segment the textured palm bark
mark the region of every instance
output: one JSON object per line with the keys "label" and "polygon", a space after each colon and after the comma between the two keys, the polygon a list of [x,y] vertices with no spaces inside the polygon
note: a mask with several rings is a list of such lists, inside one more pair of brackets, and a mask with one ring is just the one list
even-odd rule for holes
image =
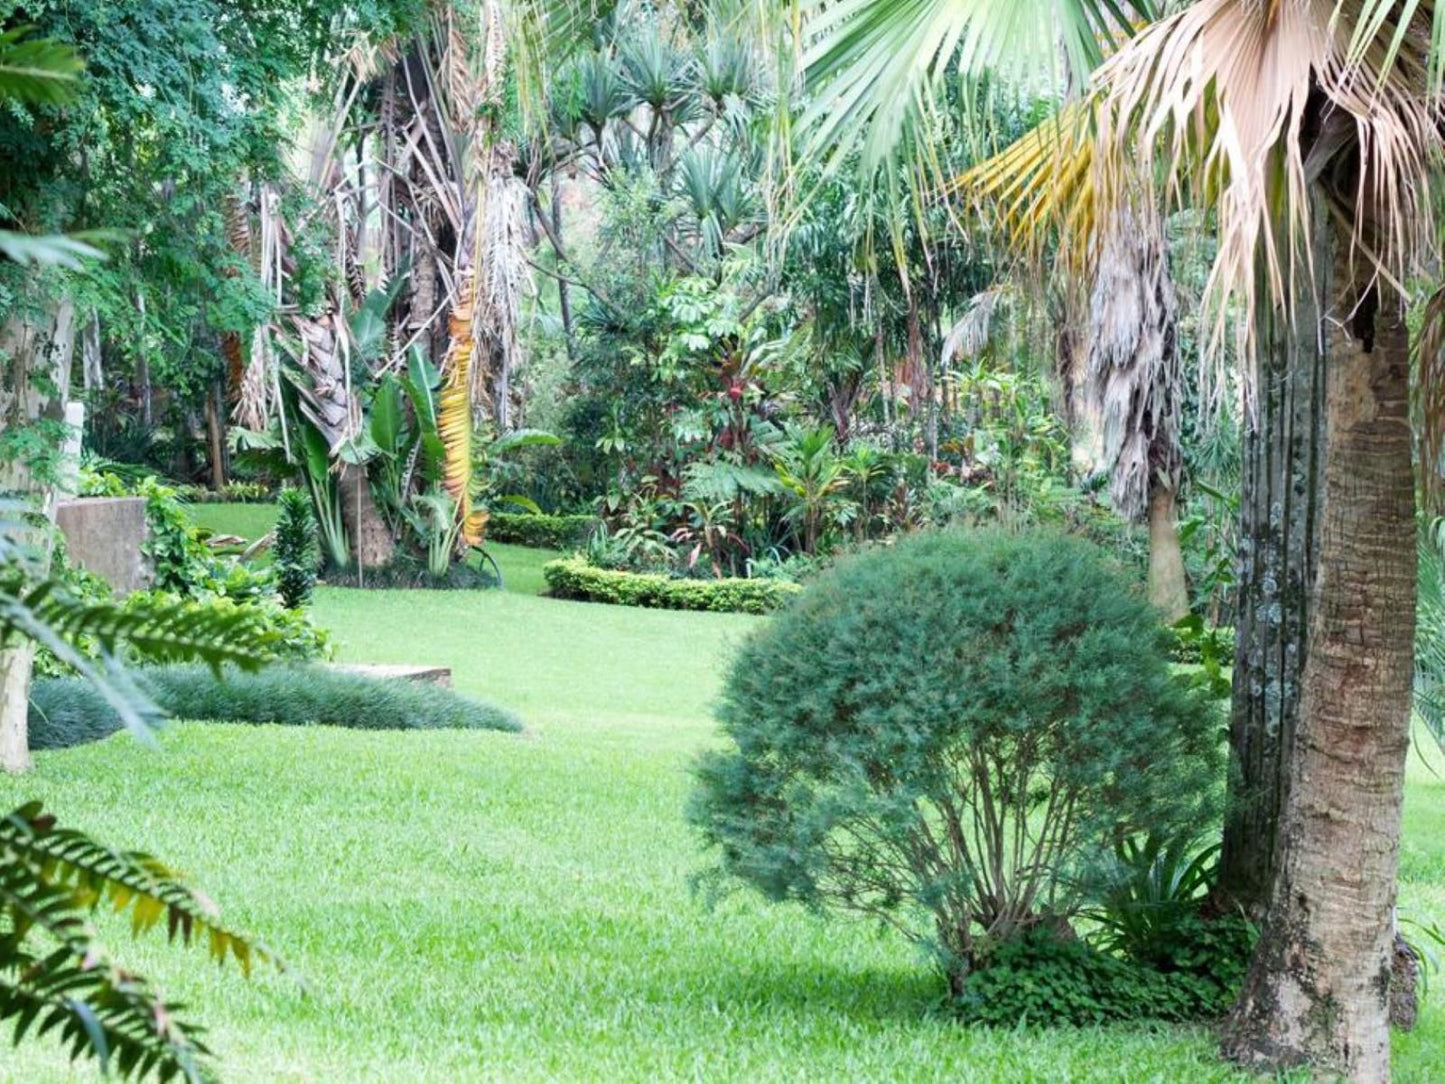
{"label": "textured palm bark", "polygon": [[1163,613],[1166,622],[1173,623],[1189,614],[1189,598],[1183,556],[1176,521],[1176,493],[1161,483],[1151,486],[1148,508],[1149,554],[1148,563],[1148,588],[1150,601]]}
{"label": "textured palm bark", "polygon": [[1325,474],[1318,571],[1281,840],[1280,866],[1262,936],[1224,1042],[1224,1054],[1256,1069],[1314,1064],[1366,1083],[1389,1078],[1389,1009],[1397,869],[1413,665],[1416,546],[1408,398],[1408,336],[1398,300],[1391,297],[1377,314],[1373,294],[1363,292],[1355,275],[1367,274],[1340,240],[1333,254],[1327,371]]}
{"label": "textured palm bark", "polygon": [[[1323,455],[1325,371],[1317,290],[1325,286],[1322,267],[1319,282],[1297,294],[1294,321],[1269,313],[1264,316],[1255,373],[1255,409],[1243,435],[1240,541],[1236,599],[1236,645],[1231,720],[1231,763],[1217,902],[1224,910],[1239,907],[1258,919],[1267,905],[1278,865],[1280,821],[1288,788],[1289,760],[1297,727],[1301,676],[1307,653],[1309,599],[1317,563]],[[1316,239],[1315,252],[1327,251],[1328,237]]]}
{"label": "textured palm bark", "polygon": [[348,463],[342,469],[339,481],[342,514],[351,543],[353,556],[361,569],[373,569],[387,564],[395,558],[395,539],[373,497],[363,468]]}

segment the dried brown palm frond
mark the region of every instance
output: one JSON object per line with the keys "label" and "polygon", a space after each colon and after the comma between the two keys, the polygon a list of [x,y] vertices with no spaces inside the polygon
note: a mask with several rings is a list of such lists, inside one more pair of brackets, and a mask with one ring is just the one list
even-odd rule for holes
{"label": "dried brown palm frond", "polygon": [[438,400],[438,432],[444,447],[444,486],[455,502],[461,525],[461,537],[471,546],[480,545],[487,515],[484,510],[473,510],[471,500],[473,419],[471,370],[476,351],[476,339],[473,333],[473,298],[474,278],[469,267],[463,273],[456,300],[450,318],[450,341],[444,365],[445,379]]}
{"label": "dried brown palm frond", "polygon": [[[1439,158],[1438,108],[1427,92],[1433,3],[1405,4],[1403,26],[1391,12],[1358,42],[1355,21],[1365,0],[1202,0],[1146,29],[1105,63],[1096,76],[1096,185],[1102,206],[1111,209],[1130,199],[1141,171],[1159,197],[1215,209],[1218,225],[1218,253],[1202,300],[1209,315],[1209,346],[1214,354],[1231,327],[1242,352],[1251,349],[1259,303],[1286,307],[1302,277],[1313,275],[1309,222],[1310,187],[1318,180],[1334,181],[1335,212],[1350,228],[1356,259],[1394,285],[1404,279],[1435,246],[1434,224],[1430,209],[1430,175]],[[1342,182],[1331,173],[1343,162],[1355,163],[1353,180]],[[1230,319],[1229,300],[1239,301],[1239,319]]]}
{"label": "dried brown palm frond", "polygon": [[1127,208],[1112,223],[1098,243],[1090,305],[1089,378],[1101,415],[1105,462],[1110,466],[1110,501],[1124,518],[1137,519],[1144,515],[1152,485],[1158,481],[1171,491],[1177,488],[1180,464],[1179,439],[1182,387],[1177,335],[1178,305],[1168,266],[1168,248],[1162,228],[1156,216]]}
{"label": "dried brown palm frond", "polygon": [[1010,297],[1013,289],[1007,282],[982,291],[969,300],[963,314],[954,324],[945,336],[942,344],[940,361],[946,368],[959,358],[971,359],[980,356],[992,340],[995,316]]}

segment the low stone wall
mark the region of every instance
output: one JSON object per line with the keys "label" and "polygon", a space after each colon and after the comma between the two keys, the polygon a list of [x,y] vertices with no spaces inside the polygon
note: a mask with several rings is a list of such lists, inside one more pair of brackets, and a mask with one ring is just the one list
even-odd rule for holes
{"label": "low stone wall", "polygon": [[145,497],[98,497],[62,500],[56,506],[56,522],[64,536],[70,561],[109,582],[119,596],[148,586],[152,580],[152,570],[142,548],[147,533]]}

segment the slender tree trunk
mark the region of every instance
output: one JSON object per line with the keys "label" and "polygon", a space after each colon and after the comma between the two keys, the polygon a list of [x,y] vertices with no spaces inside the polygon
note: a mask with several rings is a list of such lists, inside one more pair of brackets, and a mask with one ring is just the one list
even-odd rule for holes
{"label": "slender tree trunk", "polygon": [[[568,282],[559,278],[556,282],[558,292],[560,313],[564,330],[567,353],[569,360],[575,360],[575,338],[573,318],[570,300],[570,288]],[[563,241],[563,189],[560,177],[554,173],[551,182],[551,196],[550,217],[553,236],[560,245]],[[560,261],[563,255],[559,248],[556,254]]]}
{"label": "slender tree trunk", "polygon": [[204,416],[207,432],[211,487],[213,491],[220,492],[227,485],[224,454],[225,450],[224,415],[217,402],[224,394],[218,386],[208,391],[205,401]]}
{"label": "slender tree trunk", "polygon": [[[0,430],[32,425],[42,418],[56,422],[64,419],[75,336],[74,307],[67,296],[56,301],[48,312],[36,318],[16,319],[0,329],[0,358],[6,359],[0,373]],[[28,744],[28,698],[35,654],[34,644],[27,642],[0,650],[0,770],[22,772],[32,767]],[[53,523],[55,495],[48,484],[35,477],[34,464],[27,460],[0,462],[0,494],[18,495],[28,500]],[[42,569],[48,564],[50,539],[41,538]],[[63,476],[66,468],[62,462],[57,468]]]}
{"label": "slender tree trunk", "polygon": [[1157,482],[1151,485],[1147,512],[1149,540],[1148,571],[1148,588],[1150,600],[1163,614],[1168,623],[1176,622],[1188,615],[1190,609],[1186,576],[1181,545],[1177,526],[1176,492],[1165,485]]}
{"label": "slender tree trunk", "polygon": [[342,513],[350,537],[353,557],[360,568],[375,568],[389,563],[395,555],[395,542],[382,514],[372,496],[364,468],[348,463],[342,468],[339,485]]}
{"label": "slender tree trunk", "polygon": [[1263,933],[1224,1043],[1225,1055],[1257,1069],[1316,1063],[1362,1083],[1389,1080],[1389,1009],[1396,883],[1412,683],[1416,580],[1416,536],[1408,398],[1409,362],[1407,333],[1399,300],[1391,296],[1378,311],[1374,291],[1361,283],[1369,268],[1342,237],[1334,245],[1330,299],[1324,482],[1319,559],[1299,717],[1282,829],[1280,865]]}
{"label": "slender tree trunk", "polygon": [[[1317,566],[1323,453],[1325,372],[1320,307],[1316,290],[1323,282],[1300,292],[1293,321],[1270,314],[1262,318],[1256,367],[1254,415],[1244,431],[1234,673],[1231,724],[1231,770],[1216,902],[1223,908],[1241,907],[1255,919],[1263,917],[1278,866],[1281,816],[1288,788],[1289,766],[1298,720],[1301,675],[1306,657],[1310,594]],[[1328,235],[1319,234],[1313,251],[1327,253]]]}

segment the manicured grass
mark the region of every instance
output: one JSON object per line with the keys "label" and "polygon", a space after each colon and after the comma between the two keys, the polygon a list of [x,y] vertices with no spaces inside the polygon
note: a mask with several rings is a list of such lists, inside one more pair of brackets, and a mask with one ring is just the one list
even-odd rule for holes
{"label": "manicured grass", "polygon": [[[232,534],[252,542],[271,530],[276,521],[277,509],[275,504],[214,503],[189,505],[189,514],[196,524],[217,533]],[[546,582],[541,570],[545,563],[560,556],[557,551],[490,542],[486,547],[501,569],[505,588],[508,592],[535,595],[546,589]],[[257,556],[257,565],[269,564],[271,557],[269,551]]]}
{"label": "manicured grass", "polygon": [[193,522],[218,534],[232,534],[252,542],[274,528],[278,512],[275,503],[196,503],[187,506],[188,514]]}
{"label": "manicured grass", "polygon": [[[210,1027],[226,1079],[252,1081],[708,1080],[1241,1081],[1216,1062],[1209,1030],[1143,1026],[1028,1032],[965,1029],[935,1010],[941,990],[930,968],[900,939],[861,922],[828,921],[740,896],[709,913],[690,893],[687,879],[702,863],[682,816],[690,757],[717,738],[707,712],[724,659],[759,618],[615,608],[493,592],[360,592],[325,589],[316,606],[349,660],[451,664],[458,688],[518,712],[529,728],[524,736],[471,732],[373,733],[316,728],[176,726],[154,752],[126,737],[41,756],[34,776],[0,782],[0,800],[40,796],[65,819],[121,846],[142,846],[171,860],[224,906],[227,919],[259,935],[289,960],[291,975],[260,974],[249,982],[150,940],[133,945],[111,920],[101,919],[121,959],[149,973]],[[1403,908],[1445,916],[1445,782],[1411,759]],[[1425,1082],[1436,1073],[1445,1036],[1445,1009],[1437,980],[1417,1033],[1397,1039],[1396,1081]],[[0,1054],[0,1080],[30,1083],[76,1079],[60,1053],[43,1042]]]}

